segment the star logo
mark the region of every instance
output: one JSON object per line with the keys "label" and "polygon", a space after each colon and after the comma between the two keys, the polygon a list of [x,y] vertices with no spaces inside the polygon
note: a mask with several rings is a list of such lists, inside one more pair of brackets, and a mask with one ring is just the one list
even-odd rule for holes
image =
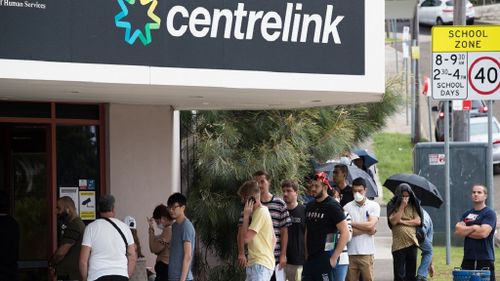
{"label": "star logo", "polygon": [[118,3],[122,11],[115,16],[115,23],[116,27],[123,28],[125,29],[125,40],[128,44],[133,45],[138,38],[142,43],[145,46],[152,42],[151,30],[156,30],[160,28],[160,24],[161,20],[158,16],[153,13],[158,3],[157,0],[140,0],[140,5],[145,6],[149,4],[149,7],[147,11],[147,15],[152,22],[149,22],[144,25],[144,32],[140,29],[136,29],[132,31],[132,24],[128,21],[122,21],[129,13],[129,11],[125,2],[125,1],[130,5],[134,5],[137,0],[117,0]]}

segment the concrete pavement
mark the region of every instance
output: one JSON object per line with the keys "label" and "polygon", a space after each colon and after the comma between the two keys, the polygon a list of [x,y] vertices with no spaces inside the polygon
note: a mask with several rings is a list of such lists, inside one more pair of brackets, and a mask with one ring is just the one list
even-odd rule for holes
{"label": "concrete pavement", "polygon": [[[377,174],[376,175],[376,179],[379,190],[379,196],[377,199],[378,203],[381,204],[381,216],[377,226],[377,232],[375,236],[375,244],[376,248],[374,270],[375,280],[380,281],[393,281],[393,265],[391,248],[392,242],[392,234],[387,222],[386,207],[382,200],[384,191]],[[406,121],[406,110],[404,106],[401,106],[399,111],[395,114],[387,121],[386,126],[383,131],[386,132],[395,132],[409,134],[411,129],[410,123]],[[401,79],[401,73],[396,71],[396,59],[395,50],[390,45],[386,45],[385,51],[386,65],[386,74],[387,78],[391,79],[395,77],[400,77],[394,79]],[[402,69],[401,61],[402,55],[398,52],[398,61],[400,64],[398,70]],[[371,142],[367,142],[365,146],[372,151]]]}

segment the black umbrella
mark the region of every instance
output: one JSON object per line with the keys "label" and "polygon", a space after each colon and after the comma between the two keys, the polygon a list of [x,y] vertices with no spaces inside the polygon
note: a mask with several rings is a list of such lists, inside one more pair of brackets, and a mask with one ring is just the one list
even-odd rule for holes
{"label": "black umbrella", "polygon": [[387,187],[391,191],[394,193],[397,187],[402,183],[406,183],[410,185],[415,195],[420,201],[421,205],[434,207],[439,208],[443,202],[442,196],[440,194],[436,186],[429,181],[425,178],[421,176],[414,174],[407,174],[403,173],[401,174],[396,174],[387,178],[383,185]]}
{"label": "black umbrella", "polygon": [[365,149],[357,149],[352,152],[360,157],[362,157],[364,162],[364,166],[367,168],[377,163],[378,163],[378,161],[374,154]]}

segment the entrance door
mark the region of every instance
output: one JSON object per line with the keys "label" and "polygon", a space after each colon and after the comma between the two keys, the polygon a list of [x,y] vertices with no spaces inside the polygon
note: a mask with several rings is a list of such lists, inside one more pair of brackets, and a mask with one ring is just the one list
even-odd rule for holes
{"label": "entrance door", "polygon": [[50,255],[50,225],[49,216],[51,208],[49,201],[49,154],[48,144],[50,130],[48,125],[16,124],[8,124],[2,123],[0,127],[0,188],[10,194],[11,202],[11,213],[18,222],[20,230],[19,259],[20,281],[48,280],[48,259]]}

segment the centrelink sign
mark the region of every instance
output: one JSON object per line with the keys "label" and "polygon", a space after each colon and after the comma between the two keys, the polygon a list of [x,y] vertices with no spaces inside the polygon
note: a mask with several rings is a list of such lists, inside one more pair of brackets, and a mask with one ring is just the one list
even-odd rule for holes
{"label": "centrelink sign", "polygon": [[366,75],[366,9],[364,0],[206,0],[35,0],[26,1],[0,0],[0,58],[86,63],[92,63],[198,69],[265,71],[291,73]]}

